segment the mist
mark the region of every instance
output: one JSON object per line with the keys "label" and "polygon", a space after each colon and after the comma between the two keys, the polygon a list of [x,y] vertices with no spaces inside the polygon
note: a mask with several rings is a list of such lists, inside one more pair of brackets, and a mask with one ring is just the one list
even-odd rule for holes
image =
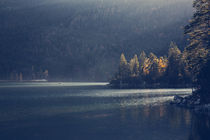
{"label": "mist", "polygon": [[93,81],[107,81],[116,70],[120,54],[126,52],[128,59],[144,50],[148,53],[152,51],[158,55],[166,54],[171,41],[176,42],[182,51],[186,44],[186,39],[183,33],[183,28],[192,16],[192,0],[113,0],[23,0],[3,0],[0,4],[0,65],[1,79],[8,79],[12,73],[23,73],[24,79],[30,79],[31,75],[32,67],[36,72],[48,70],[50,78],[54,80]]}

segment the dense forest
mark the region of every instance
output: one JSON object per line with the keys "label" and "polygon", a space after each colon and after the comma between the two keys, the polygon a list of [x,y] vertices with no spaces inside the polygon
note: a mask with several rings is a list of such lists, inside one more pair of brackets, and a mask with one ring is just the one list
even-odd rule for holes
{"label": "dense forest", "polygon": [[147,57],[143,51],[138,58],[136,54],[128,63],[123,53],[120,59],[119,69],[117,73],[111,81],[110,84],[115,87],[147,87],[148,85],[152,85],[152,87],[175,87],[179,86],[184,87],[191,83],[191,85],[195,90],[190,98],[198,99],[201,100],[201,103],[210,103],[210,89],[209,85],[210,81],[210,56],[209,52],[210,46],[210,37],[209,39],[210,31],[210,6],[210,0],[195,0],[193,4],[195,11],[193,16],[189,23],[184,30],[188,38],[188,44],[185,48],[183,54],[174,43],[171,43],[168,53],[168,57],[159,57],[159,58],[152,53]]}
{"label": "dense forest", "polygon": [[122,52],[129,56],[138,52],[145,51],[146,53],[155,52],[158,56],[163,55],[168,51],[168,45],[173,39],[183,52],[186,40],[183,34],[183,28],[192,15],[192,9],[191,4],[192,0],[26,0],[0,0],[0,80],[35,79],[41,79],[47,76],[49,80],[68,81],[107,81],[115,71],[117,67],[119,57]]}
{"label": "dense forest", "polygon": [[140,53],[139,57],[135,54],[133,58],[128,62],[127,61],[124,55],[125,54],[121,54],[120,60],[119,69],[115,76],[113,78],[110,83],[112,87],[129,88],[138,88],[159,87],[190,87],[192,82],[191,77],[191,73],[187,70],[186,66],[186,52],[181,52],[178,47],[175,43],[171,42],[170,47],[168,51],[168,57],[164,56],[158,57],[153,53],[151,53],[147,56],[144,51]]}

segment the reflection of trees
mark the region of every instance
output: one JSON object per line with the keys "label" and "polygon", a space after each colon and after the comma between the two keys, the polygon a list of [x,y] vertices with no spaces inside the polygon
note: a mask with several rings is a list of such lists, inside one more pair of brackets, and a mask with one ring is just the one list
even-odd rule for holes
{"label": "reflection of trees", "polygon": [[150,113],[150,107],[148,106],[144,106],[143,112],[144,118],[145,118],[149,117]]}
{"label": "reflection of trees", "polygon": [[122,122],[126,121],[126,108],[122,106],[120,108],[120,117]]}
{"label": "reflection of trees", "polygon": [[192,119],[191,130],[188,140],[210,140],[210,117],[204,115],[198,114],[200,115],[196,114],[198,115],[194,115]]}
{"label": "reflection of trees", "polygon": [[[178,133],[188,136],[188,140],[210,140],[210,117],[202,115],[198,115],[191,112],[191,110],[172,106],[162,105],[158,106],[144,105],[138,106],[140,105],[133,106],[130,108],[126,107],[125,104],[127,99],[125,98],[124,98],[121,105],[120,112],[121,121],[127,125],[128,122],[133,124],[133,125],[138,127],[139,126],[144,125],[141,127],[150,128],[157,127],[164,130],[166,129],[164,128],[170,129],[170,131],[174,131],[174,133]],[[185,131],[183,132],[179,132],[176,130],[181,130],[181,129]],[[147,126],[149,125],[154,125],[152,126]]]}
{"label": "reflection of trees", "polygon": [[121,120],[122,122],[126,121],[126,100],[128,100],[123,98],[121,99],[120,100],[120,114]]}
{"label": "reflection of trees", "polygon": [[162,104],[159,108],[159,116],[162,117],[164,116],[165,112],[165,108]]}

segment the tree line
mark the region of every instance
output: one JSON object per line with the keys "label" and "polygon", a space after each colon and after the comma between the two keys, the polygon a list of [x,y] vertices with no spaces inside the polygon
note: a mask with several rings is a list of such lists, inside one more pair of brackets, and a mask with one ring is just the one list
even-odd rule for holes
{"label": "tree line", "polygon": [[184,52],[182,53],[178,47],[174,42],[171,42],[170,47],[168,51],[168,56],[164,56],[158,57],[153,53],[152,52],[147,56],[145,52],[144,51],[140,53],[139,57],[135,54],[133,58],[131,58],[129,62],[128,62],[123,53],[121,54],[119,67],[118,71],[115,75],[110,82],[112,86],[121,87],[131,88],[136,87],[140,87],[144,88],[149,87],[189,87],[191,84],[191,73],[188,71],[186,63],[186,53]]}

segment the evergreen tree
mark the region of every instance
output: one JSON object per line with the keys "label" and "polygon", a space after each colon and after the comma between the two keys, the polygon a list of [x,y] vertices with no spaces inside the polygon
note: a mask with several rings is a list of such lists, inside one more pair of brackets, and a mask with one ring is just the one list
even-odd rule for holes
{"label": "evergreen tree", "polygon": [[136,55],[135,54],[133,60],[134,58],[134,65],[133,72],[135,76],[138,76],[139,74],[139,65],[138,56]]}
{"label": "evergreen tree", "polygon": [[144,74],[143,73],[144,64],[147,58],[146,53],[144,51],[140,53],[139,60],[139,70],[140,74]]}
{"label": "evergreen tree", "polygon": [[193,8],[194,7],[195,8],[195,12],[193,16],[193,17],[189,23],[185,28],[185,34],[187,34],[189,38],[189,44],[185,49],[186,58],[188,66],[189,71],[192,73],[193,77],[194,85],[197,89],[197,91],[193,93],[198,95],[201,96],[202,102],[209,102],[210,93],[210,89],[208,84],[210,83],[209,73],[210,69],[209,65],[210,65],[209,60],[210,62],[210,56],[209,52],[210,46],[209,40],[210,41],[209,37],[210,33],[210,0],[194,0]]}
{"label": "evergreen tree", "polygon": [[160,57],[159,61],[158,59],[158,71],[161,77],[163,75],[166,70],[166,69],[168,65],[168,59],[163,57]]}
{"label": "evergreen tree", "polygon": [[129,67],[130,73],[129,75],[132,77],[136,76],[135,75],[134,70],[135,62],[134,58],[132,58],[129,63]]}
{"label": "evergreen tree", "polygon": [[129,74],[129,70],[127,61],[123,53],[122,52],[120,59],[119,73],[119,77],[121,78],[125,78],[128,77]]}
{"label": "evergreen tree", "polygon": [[157,78],[158,76],[159,78],[158,65],[158,59],[156,55],[152,53],[150,53],[149,58],[149,63],[150,61],[149,68],[149,78],[153,81],[151,82],[155,82]]}
{"label": "evergreen tree", "polygon": [[167,69],[166,74],[169,84],[179,84],[179,83],[181,79],[180,67],[181,55],[181,51],[180,51],[175,43],[171,42],[170,47],[168,53],[168,65]]}
{"label": "evergreen tree", "polygon": [[209,57],[209,50],[210,42],[209,44],[210,26],[210,0],[194,0],[193,8],[194,7],[195,8],[195,12],[192,19],[191,19],[189,24],[185,27],[185,34],[187,34],[189,38],[189,45],[187,46],[185,50],[187,53],[187,58],[186,56],[188,63],[188,68],[193,74],[196,81],[196,77],[203,65],[207,62],[207,58]]}
{"label": "evergreen tree", "polygon": [[149,75],[147,74],[151,73],[152,70],[153,72],[153,67],[152,67],[155,62],[156,60],[157,62],[157,56],[155,54],[151,53],[150,53],[148,58],[146,59],[144,63],[144,67],[143,70],[145,75]]}

